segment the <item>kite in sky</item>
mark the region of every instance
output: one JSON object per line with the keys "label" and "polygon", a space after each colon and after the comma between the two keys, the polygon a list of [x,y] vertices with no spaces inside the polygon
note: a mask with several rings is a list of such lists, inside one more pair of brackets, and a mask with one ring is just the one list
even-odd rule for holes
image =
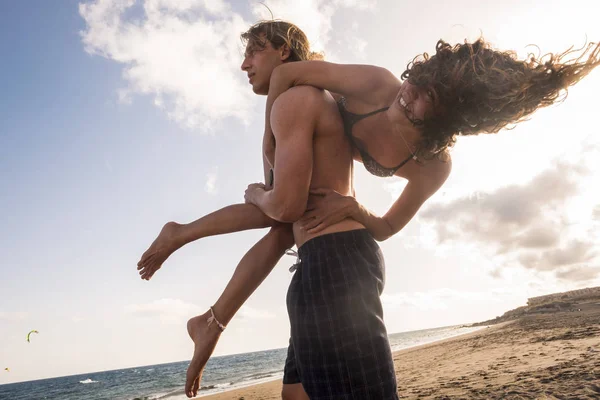
{"label": "kite in sky", "polygon": [[39,332],[36,330],[34,330],[30,331],[27,335],[27,341],[30,342],[30,336],[33,332],[34,333],[38,334]]}

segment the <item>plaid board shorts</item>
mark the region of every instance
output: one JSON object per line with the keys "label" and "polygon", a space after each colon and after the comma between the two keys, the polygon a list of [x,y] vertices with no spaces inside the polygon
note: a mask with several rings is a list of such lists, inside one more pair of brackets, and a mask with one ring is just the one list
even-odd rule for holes
{"label": "plaid board shorts", "polygon": [[291,327],[291,338],[284,370],[283,384],[301,383],[311,400],[340,399],[381,400],[398,399],[396,379],[391,351],[384,322],[380,298],[384,285],[385,266],[381,250],[367,230],[363,229],[328,234],[311,239],[299,248],[300,263],[291,281],[287,296],[287,305]]}

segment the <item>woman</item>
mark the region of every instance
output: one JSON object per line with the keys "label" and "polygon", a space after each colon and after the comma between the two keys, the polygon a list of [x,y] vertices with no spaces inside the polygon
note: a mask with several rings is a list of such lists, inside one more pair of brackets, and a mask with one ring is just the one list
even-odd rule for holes
{"label": "woman", "polygon": [[[385,240],[401,230],[416,213],[423,203],[442,186],[450,173],[451,163],[449,152],[458,135],[492,133],[523,120],[539,108],[552,104],[558,100],[563,90],[576,83],[599,64],[600,45],[591,43],[575,58],[568,59],[572,51],[539,59],[532,57],[521,61],[511,52],[494,50],[481,38],[473,43],[452,45],[440,40],[433,56],[424,55],[414,59],[402,75],[403,83],[385,69],[371,66],[342,65],[316,61],[305,61],[285,64],[277,68],[272,76],[268,100],[264,149],[268,159],[273,152],[274,145],[268,122],[273,101],[287,89],[296,85],[310,85],[336,93],[348,137],[355,149],[355,159],[362,162],[369,172],[377,176],[401,176],[409,183],[384,217],[378,217],[356,202],[355,198],[328,191],[317,191],[311,198],[307,212],[300,221],[309,232],[317,232],[346,218],[352,218],[365,226],[376,240]],[[292,244],[287,227],[274,223],[251,204],[228,206],[188,225],[166,224],[156,241],[144,255],[138,266],[142,279],[149,279],[173,251],[187,243],[202,237],[242,230],[272,226],[272,231],[244,256],[222,296],[208,312],[189,321],[188,330],[196,346],[188,377],[194,380],[194,394],[199,386],[201,371],[215,346],[222,329]],[[246,198],[255,189],[256,185],[249,185]]]}

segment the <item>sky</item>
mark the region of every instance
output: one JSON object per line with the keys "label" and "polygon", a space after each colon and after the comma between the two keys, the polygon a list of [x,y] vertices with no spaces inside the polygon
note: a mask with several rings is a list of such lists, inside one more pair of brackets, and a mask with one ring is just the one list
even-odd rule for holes
{"label": "sky", "polygon": [[[243,51],[239,36],[249,25],[270,15],[258,2],[214,0],[67,0],[59,2],[4,2],[0,3],[0,253],[0,384],[20,381],[191,359],[193,347],[185,328],[186,319],[206,311],[216,300],[243,254],[266,232],[261,230],[203,239],[176,252],[150,282],[139,279],[135,263],[167,221],[188,222],[226,205],[242,202],[246,185],[262,180],[261,141],[265,97],[254,96],[240,67]],[[571,89],[565,102],[537,111],[529,121],[494,135],[460,138],[453,150],[453,170],[449,179],[400,233],[380,244],[386,259],[387,282],[382,299],[389,333],[482,321],[524,304],[530,296],[600,285],[600,196],[596,188],[600,175],[600,134],[597,121],[600,69]],[[600,38],[595,1],[571,0],[568,13],[559,0],[454,1],[340,0],[267,0],[275,17],[294,21],[329,61],[380,65],[400,76],[410,59],[423,52],[433,53],[438,38],[454,43],[483,36],[497,48],[513,50],[522,58],[529,52],[559,52]],[[228,326],[214,353],[219,355],[285,347],[290,336],[285,301],[293,257],[285,257]],[[373,177],[357,165],[355,178],[358,201],[380,215],[387,210],[407,182]],[[24,338],[31,329],[40,331],[28,344]]]}

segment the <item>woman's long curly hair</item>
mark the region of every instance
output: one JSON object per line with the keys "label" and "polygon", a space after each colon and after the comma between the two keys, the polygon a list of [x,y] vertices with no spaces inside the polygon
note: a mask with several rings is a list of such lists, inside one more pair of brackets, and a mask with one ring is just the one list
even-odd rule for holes
{"label": "woman's long curly hair", "polygon": [[[456,135],[473,135],[481,133],[493,133],[522,121],[539,108],[550,105],[557,101],[569,86],[578,82],[600,63],[600,44],[590,43],[582,49],[576,50],[570,49],[557,55],[549,54],[537,58],[530,53],[526,60],[518,60],[514,52],[494,50],[485,40],[480,39],[472,43],[459,44],[452,46],[441,39],[437,42],[435,55],[430,57],[427,53],[416,57],[402,74],[402,78],[419,87],[434,89],[438,97],[437,109],[443,111],[423,121],[421,151],[425,154],[442,153],[456,142]],[[570,57],[577,52],[581,52],[578,56]]]}

